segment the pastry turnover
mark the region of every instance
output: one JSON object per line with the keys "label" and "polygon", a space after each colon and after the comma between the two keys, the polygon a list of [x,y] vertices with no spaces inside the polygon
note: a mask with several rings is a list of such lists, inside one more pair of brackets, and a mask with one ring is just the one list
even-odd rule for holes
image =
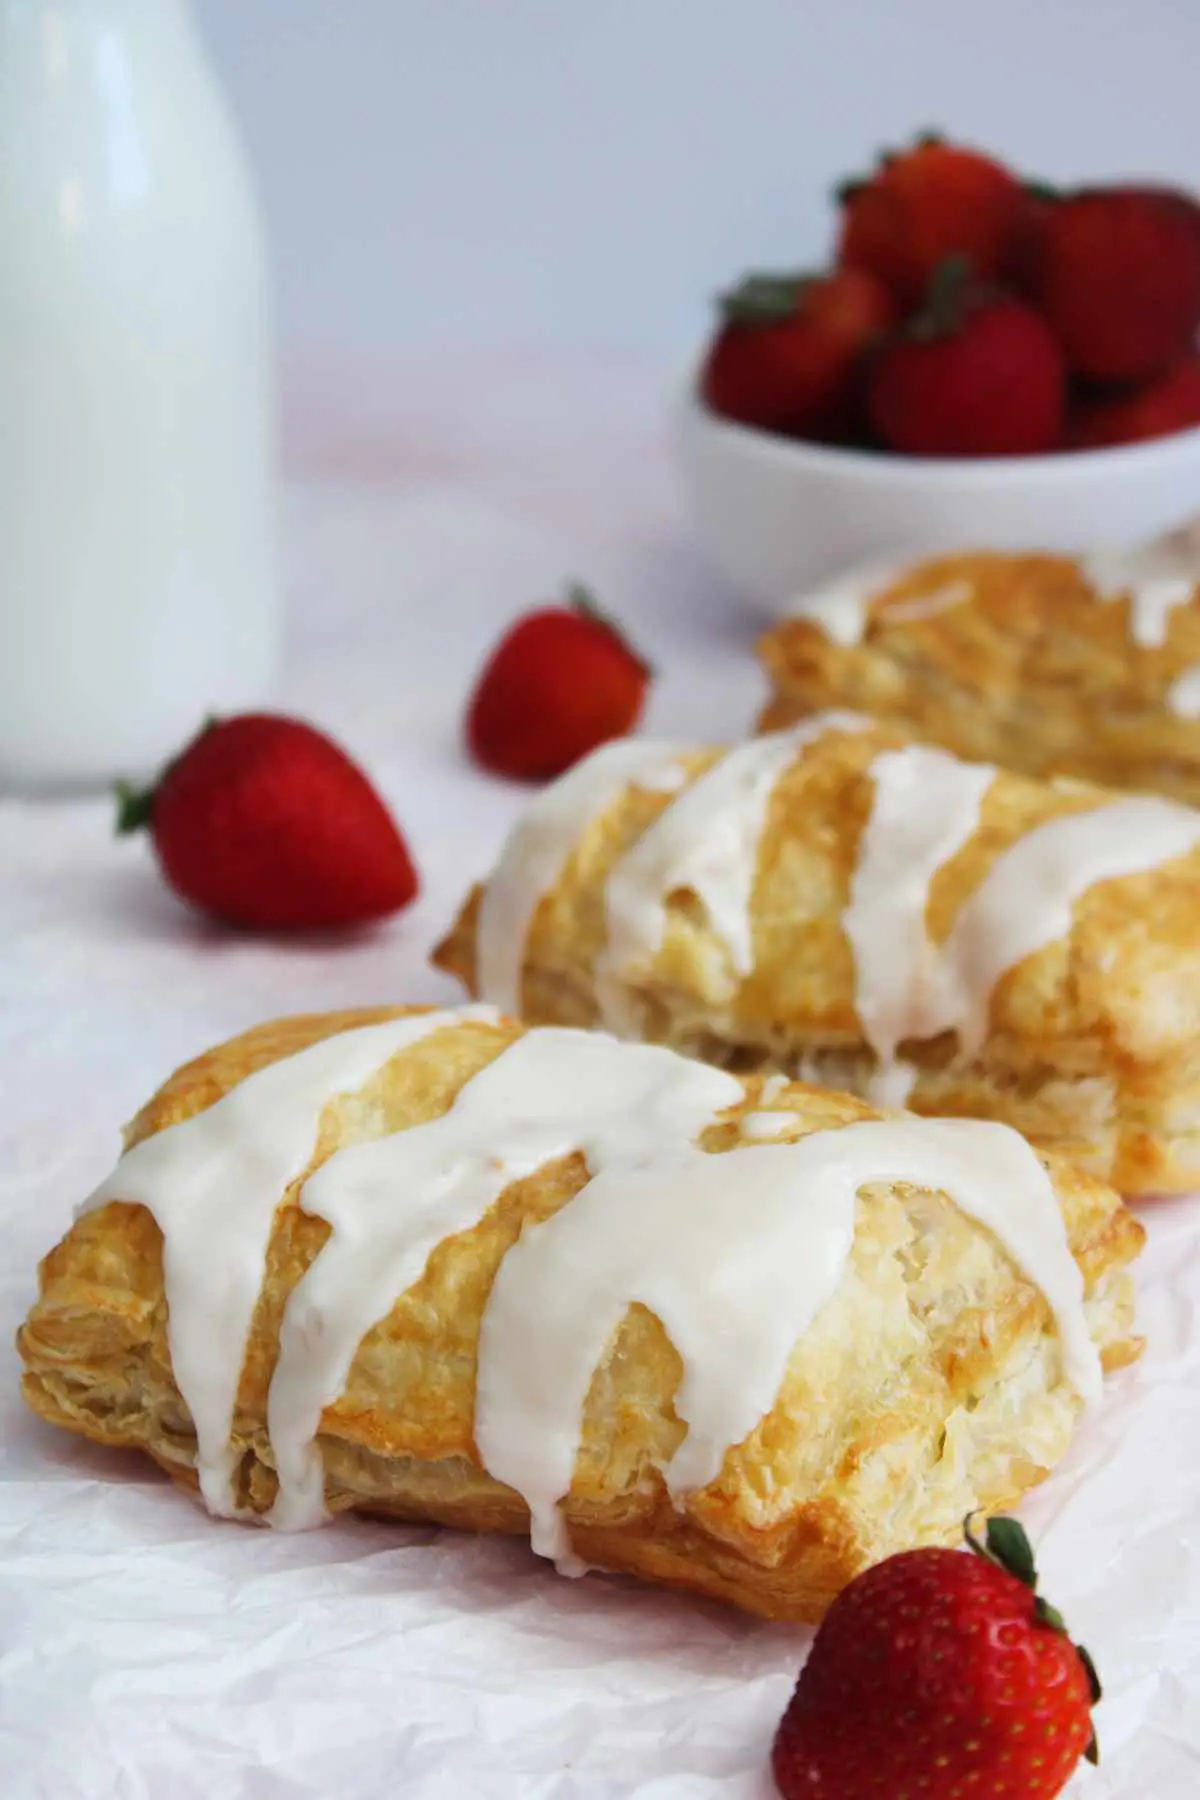
{"label": "pastry turnover", "polygon": [[685,752],[632,739],[600,751],[537,799],[513,833],[490,880],[472,895],[435,959],[474,992],[535,1022],[606,1026],[624,1036],[660,1042],[727,1067],[797,1074],[929,1114],[1002,1120],[1132,1193],[1192,1189],[1200,1177],[1200,813],[1159,797],[1118,795],[1072,782],[1042,782],[968,763],[859,719],[826,715],[734,749]]}
{"label": "pastry turnover", "polygon": [[971,759],[992,762],[1035,776],[1063,773],[1117,787],[1161,792],[1200,805],[1200,541],[1192,533],[1132,555],[1107,554],[1078,559],[1048,555],[977,554],[943,557],[900,568],[852,575],[811,597],[762,639],[759,652],[774,691],[761,723],[772,730],[834,705],[867,713]]}
{"label": "pastry turnover", "polygon": [[570,1573],[592,1564],[711,1595],[771,1616],[814,1619],[857,1569],[906,1544],[954,1539],[967,1509],[1008,1506],[1060,1458],[1101,1374],[1136,1357],[1129,1273],[1143,1233],[1112,1191],[995,1125],[884,1116],[847,1095],[727,1073],[659,1049],[568,1030],[525,1030],[482,1008],[456,1012],[370,1012],[279,1020],[224,1045],[176,1073],[131,1125],[125,1155],[42,1266],[39,1297],[19,1335],[26,1399],[46,1419],[105,1444],[140,1447],[219,1512],[302,1528],[344,1510],[524,1534]]}

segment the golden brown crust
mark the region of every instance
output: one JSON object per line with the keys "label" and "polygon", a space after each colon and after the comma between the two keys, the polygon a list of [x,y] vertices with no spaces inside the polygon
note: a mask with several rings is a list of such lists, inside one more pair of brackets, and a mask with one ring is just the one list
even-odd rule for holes
{"label": "golden brown crust", "polygon": [[[567,1513],[576,1549],[587,1559],[783,1618],[815,1618],[856,1570],[909,1542],[951,1540],[967,1507],[1003,1508],[1052,1467],[1068,1444],[1076,1415],[1046,1303],[991,1236],[936,1193],[881,1185],[860,1196],[854,1253],[839,1289],[795,1351],[776,1406],[742,1445],[730,1451],[720,1476],[676,1513],[658,1470],[685,1432],[672,1403],[683,1365],[656,1317],[633,1305],[593,1377]],[[331,1507],[483,1530],[526,1531],[524,1502],[483,1472],[473,1438],[475,1340],[497,1262],[524,1224],[568,1204],[587,1176],[581,1156],[570,1156],[509,1187],[477,1227],[441,1243],[420,1279],[363,1339],[342,1397],[323,1414],[321,1438]],[[26,1399],[44,1418],[103,1443],[143,1448],[180,1483],[194,1487],[192,1424],[172,1379],[158,1226],[143,1208],[117,1201],[82,1217],[41,1265],[39,1297],[19,1335]],[[365,1089],[325,1108],[313,1168],[335,1149],[440,1115],[467,1080],[521,1033],[516,1025],[459,1022],[400,1053]],[[299,1181],[281,1199],[239,1389],[234,1431],[239,1501],[260,1513],[272,1504],[276,1485],[264,1419],[283,1305],[328,1230],[295,1206]],[[1141,1248],[1142,1230],[1109,1189],[1059,1163],[1051,1164],[1072,1248],[1084,1274],[1090,1322],[1108,1368],[1137,1356],[1127,1265]],[[194,1115],[254,1070],[331,1032],[394,1015],[362,1012],[275,1022],[209,1053],[173,1076],[133,1125],[135,1139]],[[797,1084],[771,1099],[771,1110],[795,1113],[797,1135],[876,1115],[859,1100]],[[758,1103],[762,1082],[749,1077],[743,1103],[707,1133],[703,1146],[717,1154],[740,1141],[739,1118]]]}
{"label": "golden brown crust", "polygon": [[[1156,869],[1096,884],[1076,902],[1070,934],[1022,961],[1000,979],[992,995],[989,1034],[978,1057],[963,1067],[955,1061],[953,1036],[905,1043],[902,1054],[919,1072],[907,1105],[918,1113],[994,1117],[1073,1157],[1126,1192],[1188,1191],[1200,1182],[1200,903],[1200,850]],[[874,788],[868,766],[879,751],[907,740],[883,726],[860,732],[829,731],[802,750],[775,786],[762,835],[752,899],[753,968],[740,980],[696,897],[686,889],[669,895],[665,936],[651,966],[623,983],[623,998],[637,1019],[637,1035],[730,1068],[810,1072],[834,1085],[864,1092],[875,1068],[856,1015],[854,957],[842,923]],[[631,787],[584,828],[560,877],[535,913],[525,946],[522,1013],[530,1022],[593,1025],[600,1021],[595,972],[605,941],[604,891],[617,861],[672,798]],[[1076,783],[1051,784],[1000,771],[984,798],[977,831],[934,877],[926,910],[930,936],[939,944],[1000,853],[1040,822],[1111,801],[1112,794]],[[434,960],[474,992],[478,894],[471,896]],[[712,751],[689,762],[695,774],[719,753]]]}
{"label": "golden brown crust", "polygon": [[[1175,680],[1200,663],[1200,604],[1175,608],[1163,645],[1141,645],[1131,636],[1129,601],[1102,599],[1077,562],[1064,556],[973,553],[918,562],[873,598],[862,642],[842,645],[809,619],[790,617],[763,636],[758,651],[774,690],[759,727],[771,731],[830,707],[845,707],[874,716],[974,761],[993,762],[1030,775],[1066,774],[1114,787],[1157,791],[1200,805],[1200,722],[1173,713],[1167,696]],[[938,610],[935,597],[962,586],[964,601]],[[929,596],[932,610],[920,615],[921,598]]]}

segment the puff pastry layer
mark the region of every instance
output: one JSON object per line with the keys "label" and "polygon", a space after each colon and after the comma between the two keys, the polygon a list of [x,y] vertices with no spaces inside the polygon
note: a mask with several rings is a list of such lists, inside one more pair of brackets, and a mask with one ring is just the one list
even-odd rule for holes
{"label": "puff pastry layer", "polygon": [[992,762],[1032,775],[1066,774],[1108,785],[1166,794],[1200,804],[1200,561],[1194,541],[1136,556],[1077,559],[1047,555],[972,554],[937,558],[814,594],[811,615],[790,617],[765,635],[758,650],[773,690],[761,727],[773,730],[834,705],[867,713],[972,760]]}
{"label": "puff pastry layer", "polygon": [[[601,803],[575,817],[566,853],[529,912],[512,923],[520,986],[511,997],[492,993],[481,965],[480,920],[493,898],[498,876],[472,894],[434,959],[475,993],[511,1005],[532,1022],[609,1026],[730,1068],[781,1071],[904,1104],[920,1114],[985,1117],[1006,1122],[1129,1192],[1188,1191],[1200,1179],[1200,815],[1157,798],[1124,798],[1073,782],[1043,783],[1006,772],[976,771],[982,795],[960,839],[906,896],[911,860],[903,840],[875,875],[876,903],[866,946],[887,962],[910,901],[932,961],[948,950],[979,990],[976,1042],[951,1029],[902,1029],[898,1048],[910,1085],[880,1084],[881,1061],[864,1026],[861,952],[848,935],[848,910],[863,868],[882,764],[909,741],[886,726],[809,723],[813,740],[759,739],[769,777],[754,831],[739,837],[726,814],[694,807],[691,859],[658,858],[657,940],[614,962],[610,938],[637,861],[654,864],[646,846],[728,753],[705,749],[678,758],[682,796],[631,775],[601,791]],[[1025,879],[1009,857],[1038,851],[1033,838],[1048,825],[1104,808],[1117,875],[1070,892],[1083,847],[1057,840]],[[1144,814],[1171,826],[1176,840],[1155,866],[1121,865],[1123,841]],[[989,969],[988,929],[1010,939],[1013,925],[1043,915],[1051,922],[1044,942],[1034,930],[1030,953]],[[699,890],[739,866],[744,876],[744,916],[728,918],[728,882],[716,898]],[[920,772],[911,787],[912,821],[938,817],[942,801]],[[920,750],[960,786],[974,777],[942,752]],[[754,754],[742,745],[728,761]]]}
{"label": "puff pastry layer", "polygon": [[[561,1508],[575,1551],[589,1562],[721,1598],[768,1616],[815,1619],[857,1569],[907,1543],[953,1540],[967,1508],[1008,1506],[1062,1456],[1080,1409],[1048,1298],[994,1233],[944,1192],[911,1181],[878,1179],[850,1193],[852,1234],[830,1295],[791,1350],[774,1403],[700,1488],[674,1496],[664,1474],[688,1432],[681,1415],[684,1361],[661,1319],[644,1304],[625,1306],[588,1383],[570,1486]],[[217,1221],[252,1195],[265,1163],[230,1163],[212,1229],[169,1237],[170,1280],[164,1280],[164,1234],[148,1207],[118,1197],[137,1148],[199,1120],[259,1076],[333,1038],[417,1015],[400,1010],[295,1018],[264,1026],[214,1050],[176,1073],[131,1125],[126,1161],[41,1267],[39,1297],[19,1335],[27,1402],[46,1419],[105,1444],[139,1447],[184,1485],[196,1485],[197,1431],[171,1359],[191,1283],[235,1284],[240,1263]],[[315,1442],[328,1506],[486,1531],[525,1532],[530,1512],[520,1493],[488,1473],[481,1455],[483,1335],[507,1259],[595,1195],[584,1154],[567,1150],[506,1182],[475,1224],[438,1242],[417,1274],[362,1331],[342,1386],[324,1405]],[[437,1014],[425,1033],[317,1109],[310,1156],[267,1209],[265,1256],[243,1350],[236,1344],[228,1470],[231,1502],[256,1515],[277,1503],[279,1455],[267,1421],[287,1415],[274,1387],[298,1294],[328,1256],[356,1248],[300,1202],[315,1170],[360,1172],[359,1159],[433,1129],[515,1048],[546,1035],[544,1067],[562,1064],[561,1034],[528,1033],[506,1021]],[[1143,1233],[1109,1188],[1050,1158],[1043,1166],[1007,1132],[1005,1153],[1031,1172],[1015,1183],[1033,1237],[1081,1272],[1087,1333],[1110,1370],[1136,1356],[1128,1265]],[[736,1083],[709,1070],[729,1099],[701,1135],[695,1155],[720,1159],[736,1189],[743,1156],[795,1157],[797,1140],[858,1130],[879,1115],[853,1097],[751,1077]],[[390,1197],[365,1250],[385,1252],[388,1231],[422,1196],[407,1188]],[[989,1133],[990,1126],[929,1126],[901,1120],[901,1144],[935,1130]],[[784,1210],[810,1208],[821,1196],[801,1182]],[[715,1343],[701,1352],[708,1376],[728,1377]],[[232,1346],[210,1322],[211,1356],[226,1357]],[[772,1143],[747,1153],[746,1140],[763,1136],[765,1101]],[[235,1132],[255,1134],[255,1106],[247,1104]],[[619,1059],[663,1054],[609,1043]],[[747,1251],[753,1255],[754,1213],[746,1212]],[[689,1253],[686,1229],[676,1241],[681,1266]],[[551,1287],[547,1307],[573,1302]],[[1036,1214],[1041,1182],[1049,1210]]]}

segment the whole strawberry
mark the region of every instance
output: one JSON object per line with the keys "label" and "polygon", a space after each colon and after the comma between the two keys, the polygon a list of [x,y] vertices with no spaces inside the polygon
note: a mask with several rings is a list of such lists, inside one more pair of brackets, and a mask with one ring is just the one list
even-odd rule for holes
{"label": "whole strawberry", "polygon": [[1195,204],[1188,196],[1161,190],[1111,188],[1086,191],[1064,197],[1049,208],[1042,221],[1037,249],[1026,274],[1028,292],[1058,337],[1073,375],[1100,382],[1139,382],[1157,375],[1193,348],[1200,323],[1200,241]]}
{"label": "whole strawberry", "polygon": [[1060,1615],[1037,1595],[1033,1555],[1022,1528],[1010,1519],[995,1519],[983,1546],[967,1532],[971,1555],[948,1549],[917,1550],[894,1556],[860,1576],[843,1591],[825,1618],[777,1733],[772,1756],[775,1779],[785,1800],[960,1800],[964,1797],[1054,1800],[1083,1756],[1097,1760],[1090,1708],[1101,1692],[1090,1657],[1070,1641]]}
{"label": "whole strawberry", "polygon": [[648,666],[639,658],[623,635],[599,613],[586,589],[571,587],[565,605],[539,609],[519,619],[501,639],[486,663],[471,698],[466,723],[467,746],[477,762],[491,772],[523,780],[549,779],[559,775],[601,744],[631,731],[640,717],[650,677]]}
{"label": "whole strawberry", "polygon": [[1013,296],[974,284],[964,264],[952,259],[935,276],[923,307],[879,353],[869,376],[868,403],[872,424],[886,446],[909,455],[980,457],[1048,452],[1061,446],[1065,418],[1066,376],[1062,355],[1046,323],[1026,304]]}
{"label": "whole strawberry", "polygon": [[1192,355],[1152,382],[1134,391],[1092,399],[1078,405],[1070,422],[1067,441],[1070,448],[1102,448],[1151,440],[1200,426],[1200,356]]}
{"label": "whole strawberry", "polygon": [[389,813],[365,775],[330,738],[297,719],[271,714],[247,714],[210,722],[166,770],[153,790],[141,792],[122,787],[118,832],[148,828],[164,876],[177,893],[200,909],[232,923],[268,930],[330,929],[358,924],[392,914],[415,898],[419,884],[406,845]]}
{"label": "whole strawberry", "polygon": [[749,276],[721,301],[723,325],[708,354],[701,382],[704,397],[714,411],[741,423],[809,438],[840,438],[852,430],[859,393],[857,378],[865,351],[895,322],[898,308],[885,287],[870,272],[849,269],[813,276],[760,274]]}
{"label": "whole strawberry", "polygon": [[990,157],[931,135],[920,138],[912,148],[886,155],[872,177],[843,184],[838,194],[843,208],[838,262],[874,273],[905,303],[920,298],[936,269],[951,255],[964,258],[976,278],[995,278],[1006,268],[1023,206],[1022,188],[1010,172]]}

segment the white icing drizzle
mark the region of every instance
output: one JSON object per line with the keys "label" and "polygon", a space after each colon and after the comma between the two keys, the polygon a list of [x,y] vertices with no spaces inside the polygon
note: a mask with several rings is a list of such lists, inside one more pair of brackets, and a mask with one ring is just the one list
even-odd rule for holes
{"label": "white icing drizzle", "polygon": [[880,1104],[904,1105],[916,1073],[904,1088],[891,1066],[898,1043],[911,1034],[924,1009],[924,997],[934,977],[937,952],[928,935],[926,916],[929,886],[937,871],[963,847],[978,827],[980,806],[996,772],[989,766],[967,764],[938,749],[916,745],[879,754],[870,765],[874,794],[842,923],[855,958],[856,1008],[865,1038],[875,1053],[884,1087],[870,1096]]}
{"label": "white icing drizzle", "polygon": [[[1171,613],[1191,600],[1200,579],[1200,527],[1198,523],[1131,550],[1104,548],[1080,558],[1079,568],[1102,602],[1129,600],[1129,629],[1132,640],[1143,647],[1160,647],[1166,640]],[[807,619],[822,628],[830,639],[847,648],[862,642],[872,602],[913,573],[914,562],[905,564],[875,563],[855,568],[791,603],[790,616]],[[918,621],[967,603],[973,594],[970,582],[958,577],[937,587],[890,604],[880,620],[885,625]]]}
{"label": "white icing drizzle", "polygon": [[976,1054],[987,1035],[991,991],[1002,975],[1022,960],[1070,932],[1073,903],[1098,882],[1148,871],[1191,851],[1200,843],[1200,812],[1157,797],[1137,796],[1047,821],[1023,836],[999,857],[959,913],[938,958],[938,991],[930,996],[929,1014],[921,1023],[922,1034],[953,1028],[958,1032],[961,1057]]}
{"label": "white icing drizzle", "polygon": [[898,1182],[947,1191],[962,1210],[990,1230],[1043,1293],[1057,1321],[1066,1377],[1089,1404],[1100,1392],[1100,1364],[1084,1318],[1082,1277],[1071,1255],[1052,1185],[1029,1145],[1009,1128],[972,1121],[911,1120],[856,1123],[786,1143],[744,1147],[713,1156],[679,1144],[651,1163],[602,1166],[571,1204],[524,1234],[499,1267],[480,1335],[476,1438],[488,1471],[522,1494],[530,1507],[532,1547],[570,1572],[576,1568],[558,1503],[569,1490],[591,1378],[628,1306],[639,1301],[660,1319],[685,1366],[675,1406],[689,1431],[663,1473],[675,1502],[716,1478],[728,1449],[741,1443],[773,1406],[794,1347],[836,1288],[852,1245],[857,1192],[871,1182]]}
{"label": "white icing drizzle", "polygon": [[905,1109],[921,1072],[913,1065],[900,1060],[883,1063],[874,1070],[867,1083],[866,1096],[875,1106],[888,1109]]}
{"label": "white icing drizzle", "polygon": [[[986,1037],[992,989],[1005,971],[1070,930],[1072,905],[1096,882],[1146,871],[1189,851],[1200,841],[1200,813],[1156,797],[1135,797],[1045,822],[999,855],[939,949],[929,941],[926,917],[930,881],[973,835],[994,768],[963,763],[935,747],[913,745],[877,754],[869,767],[876,787],[843,923],[855,960],[857,1009],[864,1036],[877,1058],[870,1094],[880,1105],[903,1106],[919,1073],[895,1070],[895,1050],[902,1040],[958,1032],[960,1060],[976,1055]],[[830,730],[869,729],[870,721],[832,711],[731,750],[679,793],[611,870],[605,896],[607,940],[593,971],[596,1002],[606,1026],[631,1038],[640,1035],[636,988],[663,945],[670,894],[685,888],[697,895],[738,979],[753,972],[752,900],[760,840],[774,785],[807,744]],[[496,891],[480,957],[484,994],[497,1001],[519,978],[521,950],[531,911],[563,863],[589,809],[632,777],[623,761],[595,771],[593,758],[539,801],[552,825],[532,831],[530,854],[522,856],[519,827],[485,901]],[[679,750],[660,751],[659,776],[680,786]],[[657,778],[653,756],[639,779],[647,784]]]}
{"label": "white icing drizzle", "polygon": [[1006,971],[1071,931],[1073,904],[1099,881],[1143,873],[1200,845],[1200,812],[1158,797],[1133,797],[1043,822],[1002,852],[960,911],[944,944],[936,948],[928,937],[925,917],[929,884],[936,872],[973,836],[983,798],[996,772],[991,767],[964,764],[936,749],[912,746],[877,756],[870,767],[877,787],[843,924],[855,955],[858,1017],[879,1064],[867,1091],[877,1105],[904,1106],[920,1073],[894,1066],[895,1047],[907,1037],[930,1038],[950,1029],[958,1032],[960,1061],[976,1056],[987,1036],[992,991]]}
{"label": "white icing drizzle", "polygon": [[743,1139],[751,1141],[758,1140],[773,1141],[794,1128],[798,1122],[798,1115],[791,1111],[758,1110],[744,1116],[740,1122],[740,1129]]}
{"label": "white icing drizzle", "polygon": [[288,1529],[309,1528],[325,1518],[323,1464],[314,1443],[323,1410],[342,1393],[358,1346],[367,1331],[390,1312],[396,1298],[420,1278],[430,1253],[443,1239],[474,1227],[507,1186],[552,1160],[582,1149],[593,1173],[611,1163],[651,1165],[662,1144],[688,1143],[719,1111],[740,1101],[743,1089],[736,1078],[649,1045],[620,1046],[598,1033],[548,1027],[525,1035],[467,1083],[446,1115],[425,1125],[348,1148],[333,1155],[303,1188],[301,1205],[330,1223],[334,1235],[291,1296],[284,1316],[279,1359],[269,1395],[268,1426],[281,1485],[271,1522]]}
{"label": "white icing drizzle", "polygon": [[476,937],[476,983],[479,994],[506,1012],[519,1013],[524,949],[532,919],[540,900],[556,882],[586,822],[604,811],[631,782],[654,791],[675,792],[686,778],[679,764],[680,748],[641,739],[619,739],[598,749],[543,792],[523,814],[506,841],[498,863],[482,893]]}
{"label": "white icing drizzle", "polygon": [[824,1074],[819,1048],[813,1047],[794,1059],[792,1080],[814,1086],[829,1086]]}
{"label": "white icing drizzle", "polygon": [[[1156,797],[1135,797],[1042,823],[1003,852],[963,908],[940,949],[929,940],[926,917],[930,881],[977,830],[980,806],[996,773],[990,766],[966,764],[931,746],[912,745],[878,754],[869,767],[876,787],[843,922],[855,958],[856,1006],[864,1036],[878,1060],[869,1096],[882,1106],[905,1104],[919,1072],[897,1073],[894,1054],[900,1041],[958,1031],[960,1058],[975,1056],[986,1037],[991,991],[1006,970],[1070,931],[1072,906],[1096,882],[1154,868],[1200,844],[1200,812]],[[684,886],[698,894],[739,978],[753,971],[751,903],[759,840],[774,784],[808,741],[829,729],[865,726],[852,715],[827,714],[733,750],[683,791],[610,873],[606,899],[609,941],[598,962],[596,990],[607,1023],[635,1035],[626,991],[652,963],[664,939],[668,896]]]}
{"label": "white icing drizzle", "polygon": [[[728,1449],[744,1440],[775,1402],[792,1350],[837,1286],[852,1246],[857,1192],[874,1181],[941,1190],[995,1236],[1045,1297],[1056,1323],[1065,1377],[1087,1401],[1099,1391],[1099,1360],[1084,1319],[1082,1286],[1050,1179],[1029,1146],[1007,1127],[959,1121],[875,1121],[707,1155],[695,1139],[744,1092],[735,1077],[656,1047],[623,1045],[603,1035],[546,1029],[525,1034],[467,1083],[443,1117],[335,1152],[305,1186],[300,1204],[330,1223],[331,1235],[287,1303],[267,1423],[282,1486],[271,1523],[296,1528],[325,1517],[322,1465],[314,1441],[323,1408],[338,1398],[361,1340],[420,1275],[435,1244],[474,1225],[509,1184],[562,1154],[583,1152],[591,1179],[557,1214],[527,1228],[502,1261],[483,1316],[479,1345],[474,1435],[485,1467],[529,1502],[534,1547],[576,1569],[558,1503],[569,1490],[591,1376],[629,1305],[640,1301],[659,1317],[684,1363],[676,1407],[689,1430],[664,1473],[675,1500],[714,1478]],[[314,1152],[323,1108],[425,1035],[492,1011],[478,1008],[388,1022],[331,1038],[258,1072],[206,1112],[133,1148],[92,1200],[125,1199],[145,1204],[161,1224],[175,1379],[197,1425],[203,1494],[213,1512],[230,1512],[228,1428],[275,1208]]]}
{"label": "white icing drizzle", "polygon": [[[791,1081],[787,1075],[777,1072],[769,1075],[764,1079],[758,1098],[757,1110],[743,1116],[740,1122],[741,1136],[747,1140],[772,1140],[797,1123],[797,1115],[791,1111],[778,1111],[773,1109],[774,1104],[789,1088]],[[802,1082],[809,1078],[801,1071],[794,1079]]]}
{"label": "white icing drizzle", "polygon": [[824,586],[797,599],[788,609],[791,616],[806,619],[821,627],[830,639],[845,647],[857,645],[863,637],[871,602],[897,583],[909,572],[912,564],[872,563],[851,569]]}
{"label": "white icing drizzle", "polygon": [[606,893],[607,944],[597,967],[597,996],[607,1008],[606,1023],[621,1023],[612,1006],[617,982],[635,977],[652,963],[664,940],[669,895],[689,888],[704,906],[710,925],[727,948],[734,973],[743,979],[753,968],[751,905],[759,845],[773,788],[805,747],[831,730],[866,730],[871,722],[851,714],[830,712],[808,719],[790,731],[765,735],[736,747],[705,771],[658,817],[611,871]]}
{"label": "white icing drizzle", "polygon": [[202,1493],[211,1512],[228,1517],[235,1511],[230,1485],[235,1459],[229,1437],[248,1334],[263,1278],[265,1257],[275,1212],[288,1185],[300,1175],[315,1152],[322,1111],[332,1099],[361,1087],[396,1054],[436,1031],[469,1018],[493,1019],[491,1008],[470,1008],[400,1018],[334,1035],[254,1073],[200,1114],[148,1137],[126,1152],[85,1204],[89,1212],[116,1200],[143,1205],[162,1231],[164,1285],[169,1315],[168,1337],[175,1380],[190,1410],[197,1435],[196,1466]]}
{"label": "white icing drizzle", "polygon": [[1200,579],[1200,541],[1194,529],[1186,529],[1132,550],[1103,549],[1081,559],[1080,570],[1104,603],[1128,598],[1130,639],[1144,648],[1161,647],[1167,640],[1171,615],[1176,608],[1190,602]]}
{"label": "white icing drizzle", "polygon": [[1185,670],[1169,687],[1165,697],[1168,708],[1180,718],[1191,719],[1200,718],[1200,665],[1195,665]]}
{"label": "white icing drizzle", "polygon": [[889,603],[881,617],[881,625],[888,626],[901,623],[918,622],[957,608],[970,602],[974,591],[972,584],[964,576],[947,581],[940,586],[904,599]]}

